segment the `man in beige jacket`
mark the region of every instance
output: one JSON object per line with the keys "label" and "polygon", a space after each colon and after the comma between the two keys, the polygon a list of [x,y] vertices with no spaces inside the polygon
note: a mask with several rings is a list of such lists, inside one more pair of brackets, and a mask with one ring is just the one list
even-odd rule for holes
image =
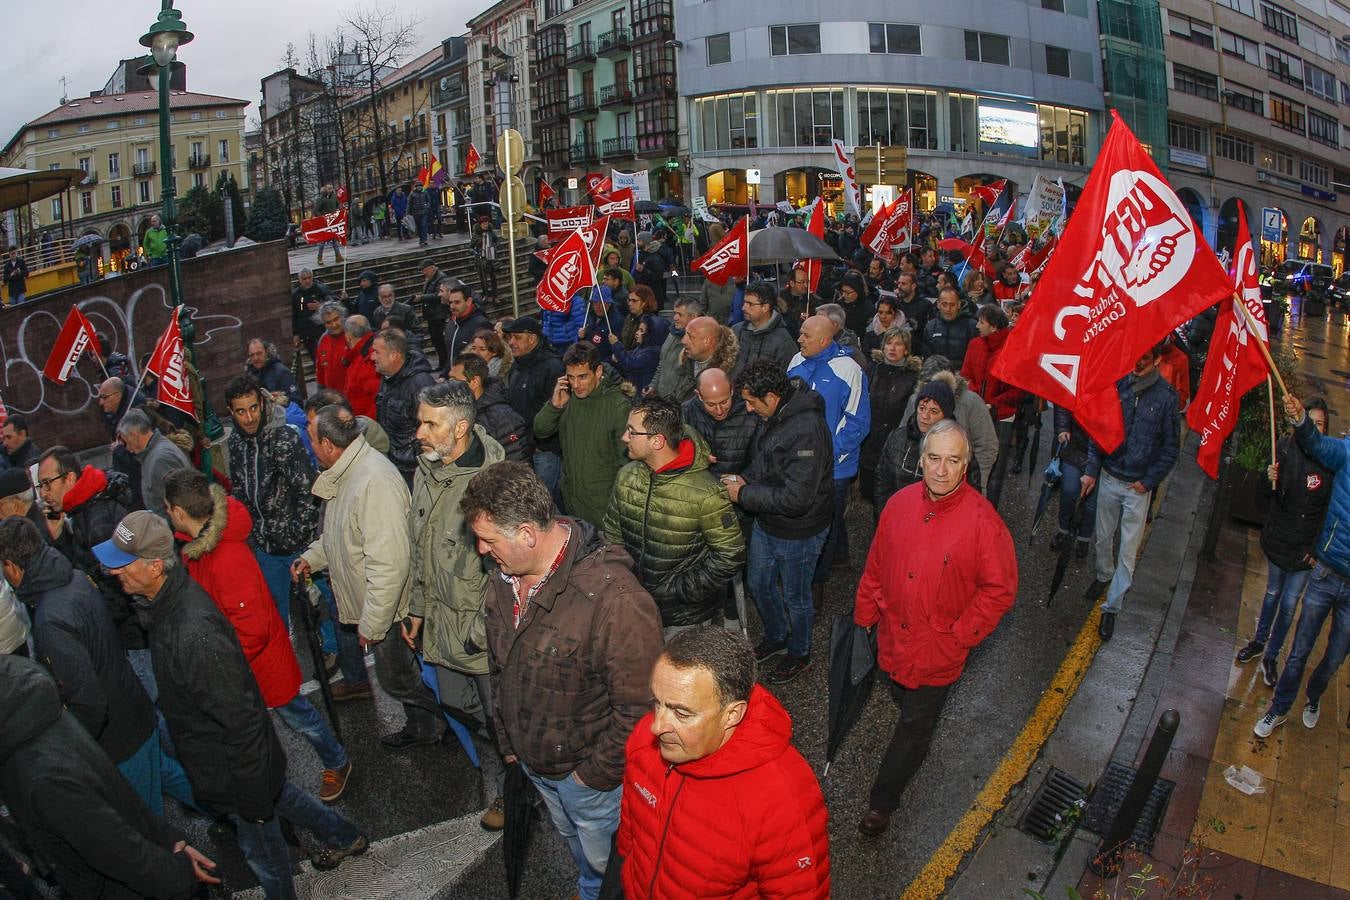
{"label": "man in beige jacket", "polygon": [[311,491],[325,503],[321,536],[292,564],[293,578],[328,568],[341,624],[356,625],[362,647],[374,646],[376,674],[385,693],[403,705],[407,722],[401,730],[380,738],[388,750],[402,750],[420,744],[436,744],[446,725],[433,695],[421,680],[419,662],[393,626],[407,616],[410,549],[408,522],[411,494],[395,466],[366,442],[362,427],[349,409],[334,405],[318,410],[309,423],[310,440],[322,471]]}

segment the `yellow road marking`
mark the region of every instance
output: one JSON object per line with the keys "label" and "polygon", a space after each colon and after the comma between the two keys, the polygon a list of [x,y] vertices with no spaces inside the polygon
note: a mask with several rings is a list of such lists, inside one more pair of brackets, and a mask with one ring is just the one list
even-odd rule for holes
{"label": "yellow road marking", "polygon": [[1011,789],[1024,780],[1086,674],[1101,643],[1097,630],[1097,616],[1089,614],[1076,639],[1031,716],[970,807],[953,828],[922,870],[908,886],[903,895],[904,900],[924,900],[941,896],[948,881],[973,847],[980,834],[1004,805]]}

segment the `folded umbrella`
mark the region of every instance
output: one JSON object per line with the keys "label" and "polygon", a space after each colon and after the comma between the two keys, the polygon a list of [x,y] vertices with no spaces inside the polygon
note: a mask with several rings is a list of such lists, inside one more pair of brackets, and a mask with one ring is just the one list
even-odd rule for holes
{"label": "folded umbrella", "polygon": [[509,896],[514,900],[519,896],[520,884],[526,861],[526,855],[535,812],[535,790],[520,762],[506,765],[503,791],[504,823],[502,847],[504,865]]}
{"label": "folded umbrella", "polygon": [[1043,474],[1044,480],[1037,506],[1031,525],[1031,534],[1034,536],[1047,508],[1050,499],[1062,480],[1062,470],[1059,455],[1059,448],[1057,445],[1055,454],[1047,465]]}
{"label": "folded umbrella", "polygon": [[[1055,569],[1053,573],[1047,603],[1048,608],[1054,596],[1062,583],[1068,566],[1070,554],[1076,541],[1067,539],[1063,543],[1058,555]],[[1070,535],[1077,535],[1082,516],[1085,497],[1081,491],[1075,503],[1070,529]]]}
{"label": "folded umbrella", "polygon": [[850,614],[833,616],[829,648],[830,668],[828,676],[827,741],[825,775],[849,731],[857,721],[870,696],[875,678],[876,666],[876,631],[855,624]]}
{"label": "folded umbrella", "polygon": [[307,640],[326,712],[333,732],[340,743],[344,743],[340,722],[335,711],[335,705],[322,650],[320,635],[319,612],[315,604],[311,602],[305,579],[291,581],[290,596],[290,609],[302,611]]}

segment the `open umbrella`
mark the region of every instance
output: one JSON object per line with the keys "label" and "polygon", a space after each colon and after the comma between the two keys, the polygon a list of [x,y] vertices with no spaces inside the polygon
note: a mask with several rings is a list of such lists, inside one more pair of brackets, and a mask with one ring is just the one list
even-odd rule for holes
{"label": "open umbrella", "polygon": [[688,207],[680,203],[672,203],[668,204],[663,201],[658,205],[662,213],[666,215],[681,216],[686,216],[691,214],[692,210]]}
{"label": "open umbrella", "polygon": [[71,245],[71,250],[78,250],[88,246],[101,244],[105,240],[101,235],[95,234],[88,234],[82,236],[74,241]]}
{"label": "open umbrella", "polygon": [[756,264],[784,262],[789,263],[802,259],[839,260],[838,254],[825,241],[802,228],[778,227],[772,226],[750,232],[749,249],[751,260]]}
{"label": "open umbrella", "polygon": [[[1062,583],[1068,566],[1070,554],[1075,543],[1075,540],[1065,540],[1058,554],[1055,568],[1052,577],[1047,603],[1047,609],[1056,593]],[[1081,521],[1085,497],[1081,491],[1075,503],[1070,528],[1070,535],[1076,535]]]}
{"label": "open umbrella", "polygon": [[311,602],[309,592],[303,580],[295,580],[291,582],[290,597],[290,606],[292,610],[302,610],[305,627],[306,636],[325,708],[334,734],[340,743],[344,743],[340,722],[336,714],[333,695],[324,661],[320,637],[319,612],[316,605]]}
{"label": "open umbrella", "polygon": [[824,775],[828,775],[829,768],[848,732],[858,719],[871,693],[876,671],[876,632],[855,624],[850,614],[833,616],[830,640],[830,667],[828,677],[827,745]]}
{"label": "open umbrella", "polygon": [[643,214],[658,214],[663,212],[662,207],[658,204],[648,200],[639,200],[635,202],[634,209],[636,213]]}
{"label": "open umbrella", "polygon": [[1062,470],[1059,455],[1059,446],[1057,444],[1055,454],[1047,465],[1043,473],[1044,481],[1038,501],[1037,507],[1031,525],[1031,534],[1034,536],[1047,508],[1051,496],[1056,490],[1062,479]]}
{"label": "open umbrella", "polygon": [[508,892],[512,900],[519,896],[520,883],[525,865],[525,858],[535,813],[534,797],[535,789],[525,773],[521,764],[517,762],[506,766],[503,790],[504,824],[502,845]]}

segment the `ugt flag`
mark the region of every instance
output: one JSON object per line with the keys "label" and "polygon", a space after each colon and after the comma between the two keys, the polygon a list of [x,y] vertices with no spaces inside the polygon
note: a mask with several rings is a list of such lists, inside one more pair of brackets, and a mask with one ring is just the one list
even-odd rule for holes
{"label": "ugt flag", "polygon": [[724,238],[691,264],[691,270],[702,273],[710,281],[719,286],[724,286],[731,278],[747,278],[749,270],[749,216],[743,216]]}
{"label": "ugt flag", "polygon": [[65,384],[78,361],[87,349],[92,349],[97,356],[102,357],[102,349],[98,342],[94,328],[85,315],[73,305],[67,316],[43,370],[44,377],[58,384]]}
{"label": "ugt flag", "polygon": [[[1242,396],[1266,379],[1269,369],[1257,341],[1268,342],[1268,329],[1261,297],[1255,254],[1243,204],[1238,203],[1238,237],[1235,249],[1235,270],[1236,294],[1221,305],[1214,329],[1214,336],[1196,394],[1187,411],[1187,425],[1202,437],[1196,459],[1210,478],[1216,478],[1222,445],[1234,429]],[[1245,306],[1256,326],[1255,334],[1238,306],[1239,301]]]}
{"label": "ugt flag", "polygon": [[994,364],[993,376],[1068,409],[1109,454],[1123,439],[1123,419],[1114,383],[1179,323],[1232,294],[1233,284],[1196,227],[1186,209],[1132,133],[1113,110],[1114,121],[1075,209],[1032,297]]}
{"label": "ugt flag", "polygon": [[554,248],[543,276],[537,287],[537,302],[542,309],[557,312],[566,312],[570,307],[571,298],[580,289],[592,286],[596,283],[595,267],[592,255],[584,240],[580,230],[573,232]]}
{"label": "ugt flag", "polygon": [[197,414],[192,395],[192,390],[185,359],[185,349],[179,321],[179,313],[182,307],[176,307],[172,312],[168,325],[157,341],[151,357],[145,368],[158,379],[157,400],[197,419]]}
{"label": "ugt flag", "polygon": [[301,231],[306,243],[312,244],[335,240],[345,246],[347,242],[348,213],[345,206],[335,212],[322,214],[302,221],[301,226]]}

